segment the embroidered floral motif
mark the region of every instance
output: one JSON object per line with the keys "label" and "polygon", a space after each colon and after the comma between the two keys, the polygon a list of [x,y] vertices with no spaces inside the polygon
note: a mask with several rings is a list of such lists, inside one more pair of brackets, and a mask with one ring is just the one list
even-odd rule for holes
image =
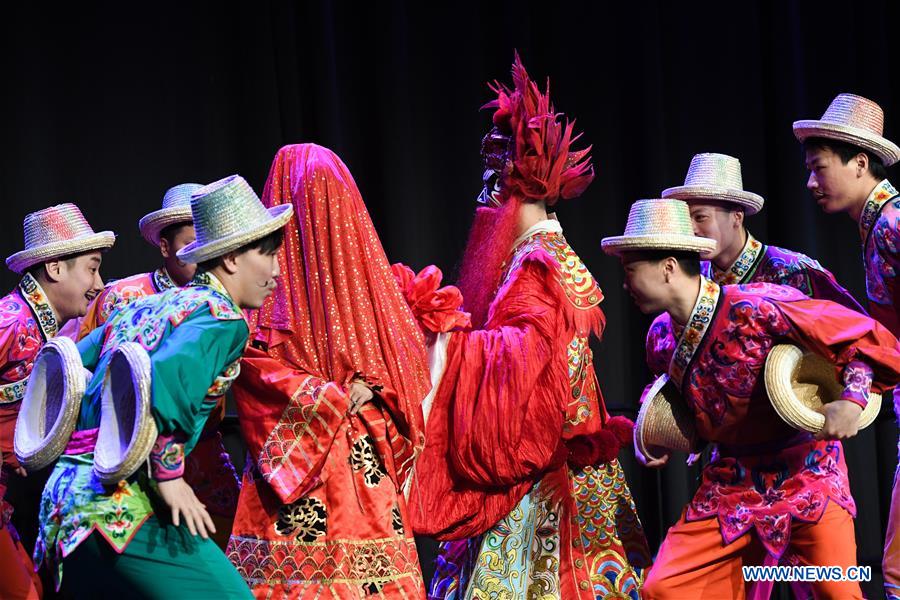
{"label": "embroidered floral motif", "polygon": [[43,290],[36,280],[27,272],[20,282],[19,288],[25,301],[28,303],[36,316],[44,338],[44,341],[55,336],[58,332],[59,326],[53,310]]}
{"label": "embroidered floral motif", "polygon": [[844,389],[841,395],[841,399],[853,401],[864,407],[868,402],[868,396],[871,389],[873,378],[873,372],[870,366],[861,361],[852,361],[844,368],[843,377]]}
{"label": "embroidered floral motif", "polygon": [[725,270],[721,270],[710,262],[705,264],[708,264],[707,270],[710,274],[713,281],[720,285],[730,285],[744,283],[752,275],[753,269],[759,259],[765,252],[765,246],[757,240],[747,231],[747,240],[740,254],[731,267]]}
{"label": "embroidered floral motif", "polygon": [[177,442],[174,436],[159,435],[149,455],[152,477],[158,481],[168,481],[183,476],[185,464],[184,444]]}
{"label": "embroidered floral motif", "polygon": [[279,509],[278,518],[274,526],[277,533],[283,536],[292,536],[299,542],[313,542],[327,533],[327,512],[324,503],[319,499],[312,497],[302,497],[292,504],[284,505]]}
{"label": "embroidered floral motif", "polygon": [[176,288],[177,286],[163,267],[160,267],[151,274],[153,285],[157,293]]}
{"label": "embroidered floral motif", "polygon": [[669,374],[676,386],[681,389],[685,371],[697,350],[710,324],[718,302],[720,293],[719,285],[701,276],[700,293],[688,322],[681,334],[669,365]]}
{"label": "embroidered floral motif", "polygon": [[125,341],[134,341],[140,343],[146,350],[151,351],[160,343],[169,324],[176,327],[189,316],[202,306],[207,305],[213,317],[220,320],[237,320],[243,318],[243,314],[230,298],[214,276],[204,273],[202,277],[185,288],[175,289],[134,301],[125,308],[115,313],[107,325],[107,332],[102,351],[104,354],[112,351]]}
{"label": "embroidered floral motif", "polygon": [[[879,212],[875,214],[873,222],[864,241],[863,257],[866,276],[867,297],[872,304],[873,311],[877,308],[888,314],[895,312],[893,306],[900,267],[900,198],[893,198],[881,203]],[[894,322],[897,318],[895,313],[888,322]]]}
{"label": "embroidered floral motif", "polygon": [[354,471],[362,471],[365,485],[369,487],[375,487],[387,474],[374,447],[374,442],[369,435],[365,435],[356,440],[350,449],[349,463]]}
{"label": "embroidered floral motif", "polygon": [[861,238],[864,243],[867,239],[872,226],[876,221],[881,210],[885,203],[898,195],[898,192],[886,178],[872,191],[867,199],[862,211],[858,222]]}
{"label": "embroidered floral motif", "polygon": [[218,398],[225,395],[240,373],[240,366],[241,360],[237,359],[224,370],[222,374],[217,377],[206,393],[206,398]]}

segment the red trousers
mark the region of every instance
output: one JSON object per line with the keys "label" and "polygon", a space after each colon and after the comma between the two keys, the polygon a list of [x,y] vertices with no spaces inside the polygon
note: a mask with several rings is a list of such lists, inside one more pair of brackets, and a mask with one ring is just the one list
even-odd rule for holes
{"label": "red trousers", "polygon": [[13,536],[9,528],[0,526],[0,598],[7,600],[38,600],[41,596],[41,581],[34,571],[31,558],[19,542]]}
{"label": "red trousers", "polygon": [[[694,522],[686,522],[683,513],[681,518],[669,531],[660,548],[656,561],[650,571],[641,590],[642,597],[649,600],[719,598],[745,599],[747,585],[743,579],[742,566],[763,565],[766,553],[753,531],[724,546],[716,518],[712,518]],[[840,566],[844,568],[857,565],[853,518],[842,508],[831,502],[818,523],[811,524],[795,522],[792,527],[789,551],[793,553],[799,565]],[[815,598],[863,599],[858,582],[813,582],[811,584]]]}

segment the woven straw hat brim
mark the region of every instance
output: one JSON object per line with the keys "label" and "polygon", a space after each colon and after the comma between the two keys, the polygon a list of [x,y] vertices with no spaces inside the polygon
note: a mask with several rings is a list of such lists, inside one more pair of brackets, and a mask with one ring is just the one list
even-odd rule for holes
{"label": "woven straw hat brim", "polygon": [[31,266],[65,256],[96,250],[108,249],[114,245],[116,235],[110,231],[103,231],[94,234],[56,242],[17,252],[6,259],[6,264],[12,271],[21,274]]}
{"label": "woven straw hat brim", "polygon": [[154,246],[158,246],[160,241],[160,234],[162,230],[171,225],[179,223],[187,223],[192,222],[192,212],[189,204],[184,206],[176,206],[162,209],[149,213],[139,220],[139,229],[144,239]]}
{"label": "woven straw hat brim", "polygon": [[713,239],[690,235],[670,234],[653,234],[651,235],[627,236],[617,236],[605,238],[601,241],[602,248],[607,254],[618,255],[630,251],[653,250],[669,250],[699,252],[715,251],[716,243]]}
{"label": "woven straw hat brim", "polygon": [[[825,417],[819,410],[825,403],[839,399],[844,387],[835,376],[834,367],[823,358],[792,344],[780,344],[772,348],[766,360],[764,378],[768,397],[777,414],[793,428],[817,434],[824,427]],[[863,429],[871,424],[878,415],[881,404],[881,395],[870,392],[867,405],[859,416],[859,428]]]}
{"label": "woven straw hat brim", "polygon": [[[141,346],[133,342],[125,342],[116,349],[108,364],[101,393],[101,415],[97,443],[94,454],[93,471],[100,481],[107,485],[113,485],[131,476],[147,459],[158,436],[158,429],[150,410],[151,402],[151,365],[149,355]],[[127,447],[122,447],[122,438],[128,439]],[[127,434],[122,434],[124,428]]]}
{"label": "woven straw hat brim", "polygon": [[679,199],[684,201],[697,200],[705,200],[729,202],[742,206],[748,216],[758,213],[764,205],[764,197],[751,192],[710,185],[703,186],[679,186],[668,188],[662,192],[662,197]]}
{"label": "woven straw hat brim", "polygon": [[846,142],[870,151],[881,159],[887,167],[900,161],[900,148],[894,143],[883,137],[864,129],[820,120],[802,120],[794,122],[793,129],[796,138],[801,142],[810,137],[819,137]]}
{"label": "woven straw hat brim", "polygon": [[55,461],[63,452],[75,428],[87,382],[80,355],[74,342],[67,337],[59,336],[48,341],[41,349],[34,362],[15,426],[14,449],[18,462],[29,471],[35,471],[43,468]]}
{"label": "woven straw hat brim", "polygon": [[643,401],[634,427],[634,443],[636,450],[652,461],[660,458],[653,455],[649,448],[662,448],[687,452],[692,451],[696,445],[696,435],[692,415],[675,388],[669,384],[669,376],[664,374],[655,380],[649,389],[643,394]]}
{"label": "woven straw hat brim", "polygon": [[186,246],[177,252],[178,258],[185,262],[192,263],[200,263],[226,254],[261,238],[283,227],[289,220],[293,212],[293,207],[290,203],[266,209],[271,217],[266,221],[239,233],[202,244],[196,241]]}

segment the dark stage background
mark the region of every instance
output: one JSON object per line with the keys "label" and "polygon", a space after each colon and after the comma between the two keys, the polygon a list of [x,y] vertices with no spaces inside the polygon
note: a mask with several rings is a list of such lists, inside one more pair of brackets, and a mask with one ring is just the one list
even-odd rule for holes
{"label": "dark stage background", "polygon": [[[604,288],[608,328],[596,351],[597,371],[610,409],[632,416],[648,374],[643,361],[643,340],[649,322],[623,292],[620,265],[600,251],[600,238],[621,233],[630,203],[681,182],[694,152],[726,152],[741,158],[746,188],[766,196],[766,208],[747,223],[758,238],[815,256],[863,301],[864,293],[859,237],[848,217],[822,215],[807,194],[801,154],[790,128],[794,119],[819,117],[835,94],[846,90],[873,98],[887,110],[887,135],[900,142],[900,89],[890,73],[895,53],[889,39],[900,12],[897,2],[874,0],[862,4],[788,1],[723,3],[630,2],[620,3],[445,3],[257,2],[230,9],[219,3],[65,4],[2,9],[3,66],[0,256],[21,249],[24,214],[58,202],[77,202],[96,229],[114,229],[120,238],[104,261],[103,276],[113,279],[155,267],[155,252],[138,237],[137,219],[156,208],[168,186],[187,181],[206,182],[238,172],[260,192],[273,154],[283,144],[312,140],[336,150],[354,173],[390,258],[419,268],[433,262],[450,275],[462,249],[480,182],[478,148],[490,118],[477,109],[491,97],[484,83],[494,78],[507,80],[514,47],[536,80],[551,76],[556,107],[576,118],[592,146],[597,178],[584,197],[559,207],[567,237]],[[846,445],[859,516],[857,523],[860,561],[878,572],[898,435],[886,405],[882,420]],[[697,472],[675,464],[660,472],[639,468],[630,456],[622,456],[653,548],[695,488]],[[17,277],[3,270],[0,283],[6,291]]]}

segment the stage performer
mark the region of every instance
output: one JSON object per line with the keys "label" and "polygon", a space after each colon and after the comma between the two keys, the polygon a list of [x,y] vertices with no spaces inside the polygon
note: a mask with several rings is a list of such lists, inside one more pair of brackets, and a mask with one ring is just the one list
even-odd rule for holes
{"label": "stage performer", "polygon": [[[142,238],[159,249],[164,264],[152,272],[139,274],[109,283],[104,290],[91,304],[86,315],[80,324],[78,340],[106,322],[112,313],[135,300],[170,289],[187,285],[195,275],[196,265],[182,261],[177,255],[177,251],[196,240],[190,205],[191,194],[203,186],[194,182],[173,186],[163,195],[162,208],[146,215],[138,222]],[[218,545],[224,550],[230,535],[240,487],[235,469],[223,445],[219,429],[225,414],[225,395],[222,394],[207,420],[200,438],[186,461],[184,478],[213,519],[216,531],[213,537]]]}
{"label": "stage performer", "polygon": [[495,84],[493,127],[483,140],[484,187],[462,264],[460,284],[466,310],[472,313],[473,331],[450,333],[443,349],[445,366],[427,418],[426,447],[417,463],[408,502],[416,531],[444,541],[429,596],[437,598],[636,598],[644,569],[650,565],[649,551],[617,455],[621,445],[631,443],[631,421],[607,414],[595,374],[589,337],[601,334],[605,323],[599,286],[563,236],[561,224],[546,212],[560,200],[579,197],[594,177],[587,149],[572,151],[574,125],[555,112],[547,92],[540,92],[516,55],[512,69],[513,87]]}
{"label": "stage performer", "polygon": [[27,215],[24,221],[25,249],[7,258],[6,266],[23,277],[17,287],[0,301],[0,454],[3,458],[0,468],[0,598],[35,598],[40,596],[40,579],[35,575],[30,556],[33,546],[34,532],[21,541],[13,523],[14,507],[4,498],[7,487],[17,496],[18,521],[22,530],[36,528],[39,494],[32,482],[27,475],[16,459],[13,446],[15,426],[27,381],[36,355],[45,342],[56,335],[66,322],[84,315],[91,300],[102,290],[103,284],[100,274],[102,252],[114,245],[115,235],[108,231],[95,233],[77,206],[68,203],[47,208]]}
{"label": "stage performer", "polygon": [[183,478],[185,457],[190,455],[216,402],[207,397],[221,395],[234,378],[248,338],[248,327],[241,309],[258,308],[274,288],[279,266],[275,257],[282,240],[282,228],[293,211],[290,206],[266,210],[248,184],[240,176],[232,176],[196,190],[191,201],[197,239],[176,253],[185,263],[198,263],[198,272],[191,284],[139,299],[113,313],[107,322],[77,344],[85,367],[96,374],[104,373],[114,351],[125,341],[140,344],[151,357],[151,413],[160,434],[150,455],[150,474],[142,469],[112,488],[105,488],[93,473],[93,461],[101,410],[102,375],[92,377],[82,401],[76,429],[45,488],[41,503],[41,533],[35,553],[35,562],[47,561],[65,595],[74,597],[219,598],[247,598],[250,591],[208,534],[216,530],[207,512]]}
{"label": "stage performer", "polygon": [[[678,200],[640,200],[631,207],[625,235],[602,240],[604,251],[620,256],[625,272],[625,286],[643,313],[668,312],[673,326],[669,335],[647,351],[649,365],[665,364],[669,376],[693,414],[699,439],[717,445],[711,461],[703,468],[701,486],[663,542],[641,592],[645,598],[743,597],[745,592],[741,565],[775,564],[788,548],[802,565],[856,566],[856,549],[853,522],[855,510],[840,440],[854,436],[870,390],[880,391],[900,381],[900,347],[896,338],[876,320],[827,300],[811,299],[792,287],[766,283],[720,286],[700,274],[699,252],[713,250],[716,241],[693,235],[688,207]],[[825,405],[825,426],[818,436],[794,429],[781,420],[769,401],[762,378],[766,359],[774,343],[795,343],[828,359],[835,367],[845,385],[841,399]],[[858,582],[825,581],[811,583],[815,597],[862,598]],[[661,467],[669,457],[665,455],[646,464]]]}
{"label": "stage performer", "polygon": [[[871,100],[850,94],[840,94],[833,101],[821,119],[794,122],[794,133],[804,146],[806,166],[810,173],[807,185],[817,203],[827,213],[846,213],[859,225],[870,314],[900,337],[900,209],[900,195],[888,180],[886,168],[900,160],[900,147],[883,136],[884,115],[880,106]],[[894,478],[892,498],[882,562],[886,596],[892,600],[900,599],[900,466]],[[893,394],[895,411],[900,422],[900,389],[895,389]]]}
{"label": "stage performer", "polygon": [[417,553],[401,488],[423,441],[421,402],[430,387],[423,336],[400,290],[352,175],[335,153],[312,143],[283,146],[274,158],[262,199],[267,207],[294,206],[296,217],[287,224],[285,249],[279,256],[284,283],[259,311],[251,315],[252,342],[233,390],[248,455],[228,556],[258,598],[423,598],[424,588]]}

